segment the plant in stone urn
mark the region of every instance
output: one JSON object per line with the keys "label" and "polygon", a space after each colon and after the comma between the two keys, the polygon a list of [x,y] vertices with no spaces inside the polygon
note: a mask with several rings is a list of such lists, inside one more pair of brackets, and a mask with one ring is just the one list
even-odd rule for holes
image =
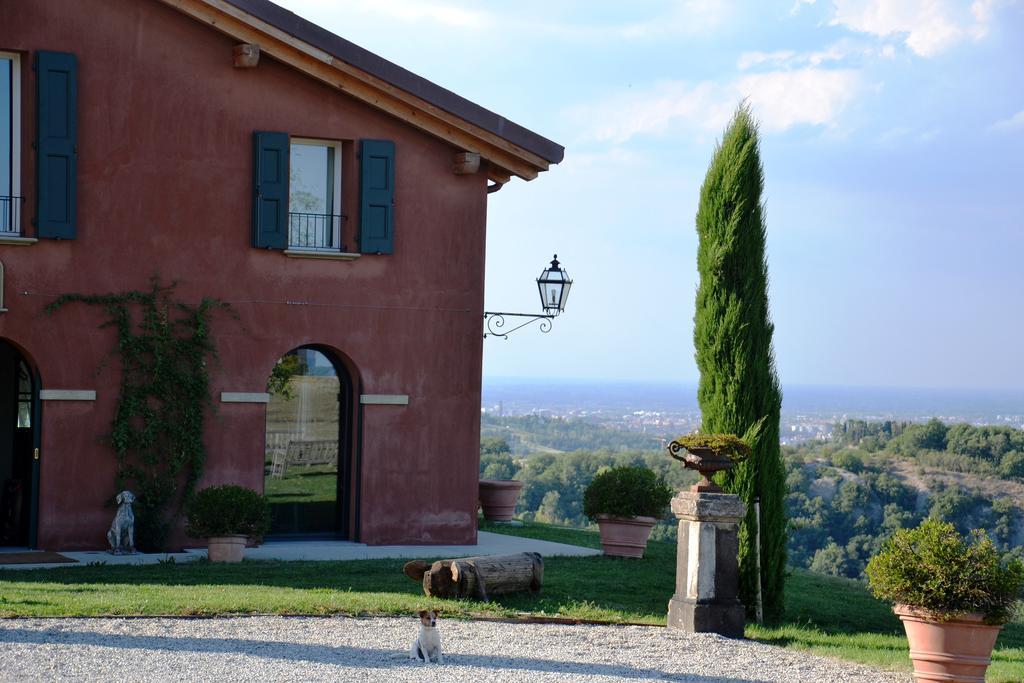
{"label": "plant in stone urn", "polygon": [[[751,455],[751,448],[745,440],[730,434],[702,434],[695,432],[672,441],[668,447],[669,455],[683,463],[685,467],[696,470],[702,475],[702,479],[690,489],[700,492],[719,493],[723,491],[710,478],[715,472],[731,468],[734,464],[744,461]],[[685,450],[685,455],[678,455]]]}
{"label": "plant in stone urn", "polygon": [[598,523],[605,555],[642,558],[652,527],[665,512],[674,492],[663,480],[647,468],[635,466],[624,466],[607,469],[599,472],[585,490],[583,502],[584,514]]}
{"label": "plant in stone urn", "polygon": [[270,528],[270,508],[267,498],[253,490],[237,485],[228,484],[202,489],[190,497],[185,506],[187,521],[185,532],[191,537],[208,539],[208,557],[211,562],[241,562],[246,542],[250,538],[260,539]]}
{"label": "plant in stone urn", "polygon": [[928,518],[917,529],[900,529],[869,562],[866,569],[870,590],[877,597],[894,603],[894,611],[904,624],[917,680],[983,680],[999,630],[1010,619],[1024,584],[1024,565],[1019,560],[1001,561],[999,552],[983,530],[973,530],[968,540],[962,537],[951,524]]}

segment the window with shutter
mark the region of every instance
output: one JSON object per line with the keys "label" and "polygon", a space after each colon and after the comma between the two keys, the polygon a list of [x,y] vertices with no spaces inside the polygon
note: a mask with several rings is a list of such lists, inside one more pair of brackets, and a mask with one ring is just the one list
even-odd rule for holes
{"label": "window with shutter", "polygon": [[289,154],[289,138],[287,133],[275,132],[255,132],[254,137],[254,193],[253,216],[253,246],[260,248],[277,249],[283,250],[287,248]]}
{"label": "window with shutter", "polygon": [[75,55],[57,52],[41,51],[36,54],[37,122],[37,209],[35,221],[39,238],[74,239],[76,234],[77,126],[77,63]]}
{"label": "window with shutter", "polygon": [[381,140],[362,140],[360,146],[360,249],[361,253],[392,254],[394,247],[394,191],[395,173],[394,169],[395,145],[393,141]]}
{"label": "window with shutter", "polygon": [[0,52],[0,236],[17,237],[21,235],[20,140],[20,57],[16,54]]}
{"label": "window with shutter", "polygon": [[306,250],[330,252],[345,251],[342,242],[342,225],[343,221],[341,188],[342,170],[342,146],[341,142],[292,138],[290,148],[289,199],[289,250]]}

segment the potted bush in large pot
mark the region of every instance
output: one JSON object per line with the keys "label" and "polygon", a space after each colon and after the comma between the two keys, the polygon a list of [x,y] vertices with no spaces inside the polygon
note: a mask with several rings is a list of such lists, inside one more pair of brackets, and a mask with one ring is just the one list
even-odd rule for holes
{"label": "potted bush in large pot", "polygon": [[241,562],[246,543],[249,538],[260,539],[270,528],[270,508],[266,497],[253,490],[237,485],[227,484],[203,489],[195,493],[186,503],[185,510],[187,519],[186,532],[191,537],[208,539],[208,557],[211,562]]}
{"label": "potted bush in large pot", "polygon": [[612,556],[642,558],[652,527],[665,512],[674,494],[669,486],[648,468],[635,466],[620,466],[600,471],[584,491],[584,514],[598,523],[604,554]]}
{"label": "potted bush in large pot", "polygon": [[928,518],[916,529],[898,531],[869,562],[866,569],[870,589],[877,597],[894,603],[894,611],[904,624],[917,681],[983,681],[999,631],[1010,618],[1024,584],[1024,565],[1018,560],[1002,562],[998,551],[984,531],[973,530],[969,539],[964,539],[951,524]]}

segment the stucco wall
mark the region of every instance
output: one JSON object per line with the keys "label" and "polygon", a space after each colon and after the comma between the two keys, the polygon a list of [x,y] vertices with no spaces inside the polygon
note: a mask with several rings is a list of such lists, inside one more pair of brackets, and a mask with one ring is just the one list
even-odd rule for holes
{"label": "stucco wall", "polygon": [[[44,389],[97,389],[96,402],[46,402],[43,407],[39,547],[55,549],[101,547],[113,512],[101,505],[113,492],[113,455],[98,439],[109,429],[118,387],[117,359],[100,368],[115,340],[112,331],[98,329],[103,312],[79,304],[47,317],[41,310],[56,294],[115,292],[145,287],[152,274],[180,282],[178,296],[192,302],[209,295],[229,302],[238,319],[222,314],[214,322],[219,359],[211,368],[214,397],[222,391],[262,391],[276,358],[299,345],[315,343],[335,349],[350,360],[365,394],[408,394],[409,406],[364,406],[362,428],[359,536],[366,543],[462,543],[475,541],[486,204],[485,175],[455,176],[450,166],[457,150],[264,56],[257,69],[232,68],[232,39],[152,0],[36,0],[0,4],[0,50],[24,51],[22,74],[24,228],[30,236],[34,202],[34,83],[30,67],[33,49],[73,52],[79,60],[78,231],[74,241],[0,247],[6,274],[7,313],[0,313],[0,335],[26,350],[40,371]],[[353,262],[296,259],[250,247],[252,132],[273,129],[300,136],[345,140],[390,139],[396,142],[395,254],[366,255]],[[206,437],[209,456],[204,483],[235,482],[262,489],[265,405],[223,403],[209,419]],[[346,177],[346,244],[353,245],[355,177]]]}

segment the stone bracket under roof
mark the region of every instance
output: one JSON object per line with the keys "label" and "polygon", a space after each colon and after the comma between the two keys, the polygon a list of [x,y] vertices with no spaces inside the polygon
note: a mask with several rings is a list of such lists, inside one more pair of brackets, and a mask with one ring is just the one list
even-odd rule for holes
{"label": "stone bracket under roof", "polygon": [[159,0],[241,42],[258,45],[261,52],[369,105],[381,110],[466,152],[477,153],[487,162],[488,177],[496,183],[505,183],[514,175],[529,181],[561,160],[564,154],[563,147],[392,63],[318,26],[267,0]]}

